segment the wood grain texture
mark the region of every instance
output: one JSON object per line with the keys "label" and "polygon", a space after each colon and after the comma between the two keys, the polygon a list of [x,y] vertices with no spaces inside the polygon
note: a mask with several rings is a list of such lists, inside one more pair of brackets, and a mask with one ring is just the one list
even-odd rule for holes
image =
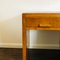
{"label": "wood grain texture", "polygon": [[[41,14],[33,13],[35,14],[31,13],[30,14],[28,13],[26,14],[22,14],[24,15],[26,19],[25,24],[26,24],[26,28],[30,29],[28,28],[33,29],[42,29],[43,28],[46,30],[48,27],[48,30],[59,30],[60,28],[60,14],[56,13],[55,14],[51,13],[44,13],[46,14],[42,13]],[[40,26],[40,27],[39,28],[39,26]],[[44,28],[44,27],[45,27],[46,28]]]}
{"label": "wood grain texture", "polygon": [[23,21],[22,19],[23,30],[22,28],[23,32],[22,30],[23,34],[23,38],[22,36],[23,40],[23,60],[26,60],[26,56],[27,58],[26,53],[27,55],[26,48],[27,48],[26,45],[27,44],[26,39],[26,30],[60,30],[60,13],[23,13],[22,16]]}
{"label": "wood grain texture", "polygon": [[22,27],[23,25],[22,30],[23,35],[22,33],[23,38],[21,39],[23,39],[22,44],[23,42],[23,60],[26,60],[26,47],[27,49],[26,44],[26,28],[25,19],[23,15],[23,20],[22,25],[23,23]]}

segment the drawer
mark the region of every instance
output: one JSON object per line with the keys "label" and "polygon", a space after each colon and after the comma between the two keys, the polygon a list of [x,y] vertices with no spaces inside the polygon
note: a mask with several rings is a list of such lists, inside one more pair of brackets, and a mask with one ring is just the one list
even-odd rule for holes
{"label": "drawer", "polygon": [[45,28],[60,28],[60,20],[53,20],[49,19],[51,20],[47,19],[46,20],[44,19],[39,20],[41,19],[35,19],[33,20],[26,20],[26,26],[28,27],[32,27]]}

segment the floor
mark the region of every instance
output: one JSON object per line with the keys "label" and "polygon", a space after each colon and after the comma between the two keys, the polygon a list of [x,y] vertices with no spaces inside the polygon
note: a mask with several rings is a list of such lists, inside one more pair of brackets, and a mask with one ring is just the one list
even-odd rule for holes
{"label": "floor", "polygon": [[28,50],[28,52],[27,56],[28,56],[27,60],[60,60],[60,50],[58,49],[59,50],[55,49],[32,49]]}
{"label": "floor", "polygon": [[[57,50],[53,49],[55,50],[49,49],[27,49],[27,60],[60,60],[60,50]],[[18,48],[0,48],[0,60],[22,60],[22,49]]]}
{"label": "floor", "polygon": [[14,48],[0,48],[0,60],[22,60],[22,49],[16,48],[18,49]]}

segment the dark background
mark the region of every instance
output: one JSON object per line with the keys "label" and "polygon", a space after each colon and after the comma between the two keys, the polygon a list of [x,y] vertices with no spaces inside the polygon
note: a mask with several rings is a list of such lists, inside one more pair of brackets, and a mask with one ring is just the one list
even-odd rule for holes
{"label": "dark background", "polygon": [[[60,60],[60,50],[58,49],[27,49],[27,60]],[[0,60],[22,60],[22,48],[0,48]]]}

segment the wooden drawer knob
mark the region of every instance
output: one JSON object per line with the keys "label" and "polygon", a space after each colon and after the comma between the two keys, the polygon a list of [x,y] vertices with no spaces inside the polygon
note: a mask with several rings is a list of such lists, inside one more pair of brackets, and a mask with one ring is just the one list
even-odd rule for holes
{"label": "wooden drawer knob", "polygon": [[49,24],[38,24],[38,27],[47,28],[52,26]]}

